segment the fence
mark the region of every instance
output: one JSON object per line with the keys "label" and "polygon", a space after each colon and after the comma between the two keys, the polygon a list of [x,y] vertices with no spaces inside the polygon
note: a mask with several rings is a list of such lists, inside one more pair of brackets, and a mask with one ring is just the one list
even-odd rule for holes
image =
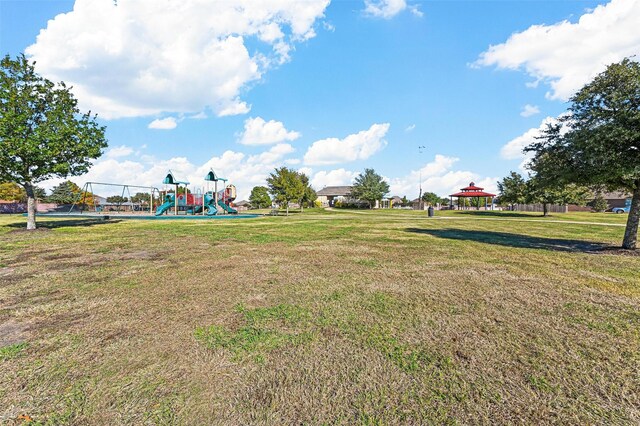
{"label": "fence", "polygon": [[[0,203],[0,214],[18,214],[27,212],[27,203],[6,203],[2,202],[4,203]],[[37,210],[40,212],[44,212],[54,210],[59,206],[57,204],[49,203],[37,203]]]}
{"label": "fence", "polygon": [[[544,210],[543,204],[515,204],[513,209],[517,211],[528,212],[543,212]],[[547,211],[550,213],[568,213],[568,205],[563,205],[547,204]]]}

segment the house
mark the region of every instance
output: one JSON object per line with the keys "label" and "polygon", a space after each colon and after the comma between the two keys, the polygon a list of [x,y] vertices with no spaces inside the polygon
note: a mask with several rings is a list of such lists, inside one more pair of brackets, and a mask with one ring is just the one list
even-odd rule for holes
{"label": "house", "polygon": [[351,199],[350,195],[352,188],[351,186],[328,186],[317,192],[317,200],[324,206],[333,206],[336,201],[340,201],[342,202],[347,201]]}
{"label": "house", "polygon": [[249,209],[251,207],[249,201],[243,200],[242,200],[238,202],[234,202],[233,205],[238,211],[245,211]]}
{"label": "house", "polygon": [[[623,192],[603,192],[602,195],[607,202],[609,206],[609,210],[618,207],[625,207],[626,201],[632,197],[632,194],[627,193]],[[579,211],[590,211],[592,210],[590,206],[578,206],[572,204],[568,206],[568,211],[572,212]],[[592,197],[588,199],[588,203],[593,200],[597,194],[595,192]]]}

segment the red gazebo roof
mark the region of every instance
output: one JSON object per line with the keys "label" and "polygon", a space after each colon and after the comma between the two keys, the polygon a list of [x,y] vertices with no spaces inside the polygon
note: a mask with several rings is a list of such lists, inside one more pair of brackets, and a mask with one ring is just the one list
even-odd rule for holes
{"label": "red gazebo roof", "polygon": [[461,192],[450,194],[451,197],[494,197],[497,195],[485,192],[484,192],[482,187],[475,186],[474,182],[471,182],[466,188],[461,188]]}

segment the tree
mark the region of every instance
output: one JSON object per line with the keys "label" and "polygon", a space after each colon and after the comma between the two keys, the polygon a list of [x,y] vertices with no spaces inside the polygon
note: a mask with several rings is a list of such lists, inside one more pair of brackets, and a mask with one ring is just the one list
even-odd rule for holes
{"label": "tree", "polygon": [[441,202],[442,199],[436,194],[432,192],[424,192],[422,196],[422,201],[428,204],[429,205],[434,206]]}
{"label": "tree", "polygon": [[374,206],[376,201],[381,200],[389,191],[389,187],[388,183],[384,181],[382,177],[376,173],[373,169],[365,169],[365,171],[357,176],[352,187],[351,196],[356,199],[362,200],[367,202],[370,209]]}
{"label": "tree", "polygon": [[584,205],[589,192],[586,188],[574,184],[558,185],[550,184],[546,181],[533,176],[527,183],[526,196],[525,200],[529,203],[537,203],[543,205],[543,216],[549,216],[548,207],[551,204],[565,205],[570,204]]}
{"label": "tree", "polygon": [[151,199],[151,195],[148,193],[138,192],[131,196],[130,201],[133,203],[144,205],[148,205]]}
{"label": "tree", "polygon": [[47,197],[49,201],[54,203],[61,204],[72,204],[81,202],[82,192],[81,188],[72,181],[67,180],[56,186],[52,190],[51,195]]}
{"label": "tree", "polygon": [[107,203],[118,204],[126,203],[128,200],[128,198],[120,195],[113,195],[115,196],[110,196],[106,198]]}
{"label": "tree", "polygon": [[26,194],[23,188],[17,184],[13,182],[4,182],[0,184],[0,200],[8,201],[21,202],[26,199]]}
{"label": "tree", "polygon": [[271,206],[272,201],[270,197],[268,192],[268,188],[263,186],[255,186],[252,190],[249,199],[252,208],[265,208]]}
{"label": "tree", "polygon": [[497,182],[499,192],[500,202],[504,204],[509,204],[513,210],[513,204],[523,204],[526,202],[527,192],[527,184],[523,177],[518,172],[511,171],[509,175],[503,178],[502,181]]}
{"label": "tree", "polygon": [[304,204],[308,207],[313,207],[315,202],[318,198],[316,192],[310,185],[308,176],[304,173],[298,172],[299,176],[304,187],[304,191],[302,197],[300,201],[301,211]]}
{"label": "tree", "polygon": [[601,192],[598,192],[593,200],[587,204],[592,208],[593,211],[602,213],[609,209],[609,205],[607,201],[603,196]]}
{"label": "tree", "polygon": [[541,138],[525,149],[535,153],[531,168],[547,180],[591,186],[603,186],[609,190],[628,191],[633,195],[622,246],[627,249],[636,249],[640,218],[640,64],[627,58],[609,66],[581,89],[570,100],[569,114],[561,117],[559,124],[550,124]]}
{"label": "tree", "polygon": [[305,187],[300,177],[299,173],[286,167],[282,167],[274,170],[267,179],[269,191],[273,196],[275,200],[286,207],[286,215],[289,216],[289,203],[294,200],[299,201],[304,197]]}
{"label": "tree", "polygon": [[55,84],[37,74],[33,66],[22,53],[14,60],[7,55],[0,62],[0,181],[7,181],[17,183],[25,189],[28,207],[27,229],[36,229],[35,213],[36,209],[35,184],[53,177],[76,176],[87,172],[92,159],[98,158],[107,144],[104,134],[105,128],[98,125],[96,121],[97,116],[91,116],[90,112],[81,115],[77,105],[77,101],[64,83]]}
{"label": "tree", "polygon": [[401,199],[401,206],[403,206],[403,207],[408,205],[409,203],[409,201],[405,194]]}

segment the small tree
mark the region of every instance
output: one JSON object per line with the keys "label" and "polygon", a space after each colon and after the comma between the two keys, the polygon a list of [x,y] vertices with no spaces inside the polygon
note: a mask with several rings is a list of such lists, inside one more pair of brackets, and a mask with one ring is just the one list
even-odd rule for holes
{"label": "small tree", "polygon": [[401,199],[401,206],[407,206],[410,202],[408,198],[407,198],[405,194]]}
{"label": "small tree", "polygon": [[253,188],[249,197],[249,201],[252,208],[265,208],[271,206],[272,201],[270,195],[269,197],[268,188],[263,186],[257,186]]}
{"label": "small tree", "polygon": [[48,198],[48,201],[59,204],[72,204],[81,201],[80,199],[82,190],[78,185],[71,181],[68,180],[58,185],[53,188],[51,193]]}
{"label": "small tree", "polygon": [[299,173],[286,167],[278,168],[276,168],[267,179],[269,190],[275,200],[285,206],[287,217],[289,214],[289,202],[296,200],[301,200],[304,194],[305,186],[300,178]]}
{"label": "small tree", "polygon": [[432,192],[425,192],[422,196],[422,201],[426,203],[427,205],[434,206],[438,204],[441,200],[441,197],[440,197],[436,194]]}
{"label": "small tree", "polygon": [[527,181],[526,202],[531,203],[543,204],[543,216],[549,216],[548,206],[551,204],[565,205],[570,204],[584,205],[589,192],[586,188],[574,184],[560,185],[550,184],[545,180],[534,177]]}
{"label": "small tree", "polygon": [[497,182],[499,193],[500,203],[510,205],[512,210],[514,204],[523,204],[526,202],[527,194],[527,184],[523,177],[518,172],[511,171],[509,175],[503,178],[502,181]]}
{"label": "small tree", "polygon": [[115,196],[110,196],[106,198],[106,200],[108,203],[119,204],[126,203],[128,200],[128,198],[120,195],[113,195]]}
{"label": "small tree", "polygon": [[601,213],[604,212],[609,209],[609,205],[607,201],[603,196],[601,192],[598,192],[593,200],[587,204],[592,208],[593,211]]}
{"label": "small tree", "polygon": [[389,191],[389,187],[388,183],[384,181],[382,177],[376,173],[373,169],[365,169],[365,171],[355,178],[350,195],[354,198],[365,201],[368,203],[370,210],[374,206],[376,201],[381,200]]}
{"label": "small tree", "polygon": [[77,101],[64,83],[55,84],[35,73],[34,66],[21,54],[14,61],[7,54],[0,63],[0,180],[17,183],[25,189],[28,207],[27,229],[36,229],[36,196],[34,188],[36,183],[55,177],[76,176],[87,172],[92,159],[98,158],[107,144],[104,134],[105,128],[96,124],[96,117],[89,113],[81,114],[77,106]]}
{"label": "small tree", "polygon": [[531,168],[547,180],[591,186],[602,186],[609,190],[629,191],[633,196],[622,245],[624,249],[636,249],[640,212],[640,124],[640,64],[627,58],[619,63],[612,64],[571,98],[570,114],[561,118],[560,124],[548,126],[547,130],[541,138],[525,150],[535,152]]}

